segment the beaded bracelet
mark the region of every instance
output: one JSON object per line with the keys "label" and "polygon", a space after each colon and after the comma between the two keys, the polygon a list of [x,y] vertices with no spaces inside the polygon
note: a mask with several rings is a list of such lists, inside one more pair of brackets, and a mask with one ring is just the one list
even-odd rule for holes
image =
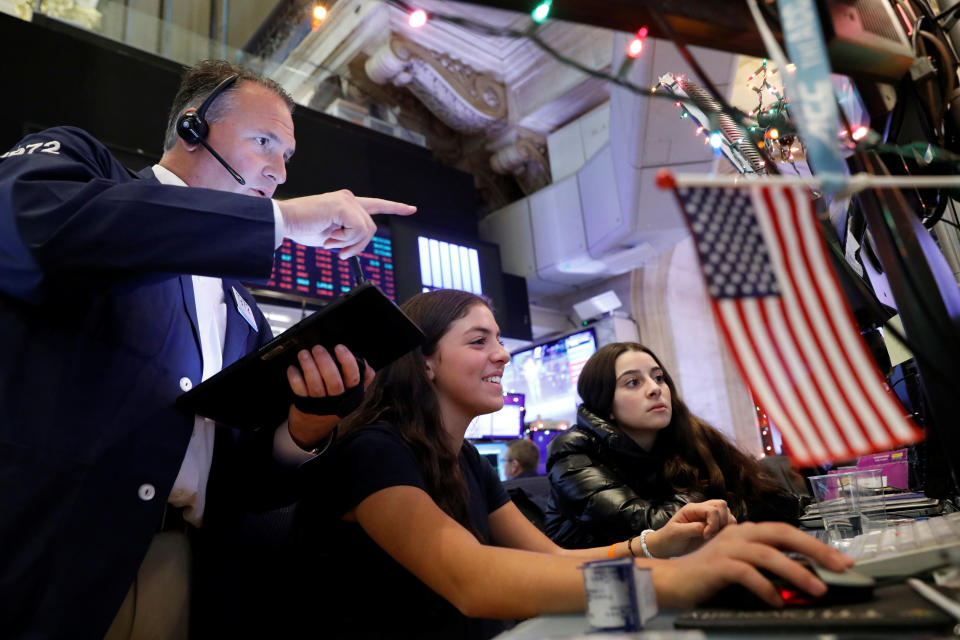
{"label": "beaded bracelet", "polygon": [[639,536],[642,550],[645,556],[650,559],[654,559],[647,546],[646,541],[646,536],[654,531],[651,529],[645,529]]}

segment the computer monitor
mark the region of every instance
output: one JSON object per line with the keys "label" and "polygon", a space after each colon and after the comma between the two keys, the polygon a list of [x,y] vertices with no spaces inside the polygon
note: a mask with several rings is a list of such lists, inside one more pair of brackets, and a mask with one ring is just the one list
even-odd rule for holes
{"label": "computer monitor", "polygon": [[504,405],[499,411],[475,417],[470,423],[465,434],[465,438],[471,440],[510,439],[522,437],[522,433],[524,425],[524,394],[504,394]]}
{"label": "computer monitor", "polygon": [[550,442],[557,436],[564,432],[564,430],[552,429],[541,429],[537,430],[531,430],[529,434],[529,439],[537,445],[540,455],[537,470],[538,475],[545,475],[547,472],[546,466],[548,457],[548,450]]}
{"label": "computer monitor", "polygon": [[525,417],[527,421],[540,420],[558,420],[573,424],[576,419],[577,407],[581,401],[576,390],[580,373],[585,363],[598,350],[594,329],[589,328],[513,353],[502,377],[502,384],[506,392],[524,393],[526,408]]}
{"label": "computer monitor", "polygon": [[955,497],[960,491],[958,476],[960,469],[960,432],[956,427],[956,416],[960,414],[960,396],[956,391],[960,376],[960,296],[952,273],[929,232],[896,194],[874,192],[867,190],[858,194],[877,252],[877,256],[888,281],[910,350],[914,353],[916,369],[909,382],[920,391],[910,398],[914,416],[925,431],[925,440],[918,448],[919,473],[924,491],[929,497],[944,498]]}
{"label": "computer monitor", "polygon": [[498,244],[483,241],[466,233],[457,233],[424,225],[405,219],[390,219],[391,234],[395,272],[397,301],[401,304],[417,293],[439,289],[456,289],[474,293],[489,299],[502,334],[511,337],[524,337],[520,335],[509,336],[509,332],[517,323],[515,318],[509,318]]}
{"label": "computer monitor", "polygon": [[508,443],[504,442],[473,442],[473,446],[475,446],[482,457],[486,458],[498,473],[499,478],[503,481],[507,480],[505,458],[508,447]]}

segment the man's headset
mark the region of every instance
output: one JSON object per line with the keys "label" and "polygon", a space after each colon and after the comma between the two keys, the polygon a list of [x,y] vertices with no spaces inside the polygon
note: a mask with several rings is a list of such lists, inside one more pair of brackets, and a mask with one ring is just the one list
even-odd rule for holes
{"label": "man's headset", "polygon": [[204,101],[198,110],[185,112],[178,118],[176,129],[179,136],[189,144],[200,144],[206,148],[216,160],[220,162],[227,170],[242,186],[246,183],[243,177],[228,164],[206,141],[209,131],[209,126],[205,118],[206,112],[219,95],[224,92],[238,79],[239,75],[231,75],[220,83]]}

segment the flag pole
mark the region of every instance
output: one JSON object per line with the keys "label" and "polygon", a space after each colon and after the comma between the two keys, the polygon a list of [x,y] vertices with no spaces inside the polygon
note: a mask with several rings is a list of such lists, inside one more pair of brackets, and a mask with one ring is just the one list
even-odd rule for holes
{"label": "flag pole", "polygon": [[[769,176],[749,176],[737,174],[708,175],[704,174],[675,174],[663,168],[656,176],[657,187],[664,189],[683,187],[727,187],[761,185],[773,187],[778,186],[802,186],[819,190],[823,185],[823,180],[815,177]],[[960,188],[960,175],[912,176],[888,176],[857,173],[847,178],[841,192],[847,194],[852,194],[865,189],[891,189]]]}

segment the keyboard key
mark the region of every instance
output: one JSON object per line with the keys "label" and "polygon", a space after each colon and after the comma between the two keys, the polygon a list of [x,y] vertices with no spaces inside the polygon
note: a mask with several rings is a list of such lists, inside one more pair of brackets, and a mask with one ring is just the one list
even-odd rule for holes
{"label": "keyboard key", "polygon": [[861,573],[875,578],[898,577],[916,575],[949,564],[957,564],[960,557],[960,512],[946,516],[917,520],[891,526],[881,531],[871,531],[856,537],[850,546],[851,554],[857,561],[854,569]]}
{"label": "keyboard key", "polygon": [[934,545],[938,542],[934,534],[929,520],[924,519],[915,521],[913,526],[916,544],[919,547],[926,547]]}

